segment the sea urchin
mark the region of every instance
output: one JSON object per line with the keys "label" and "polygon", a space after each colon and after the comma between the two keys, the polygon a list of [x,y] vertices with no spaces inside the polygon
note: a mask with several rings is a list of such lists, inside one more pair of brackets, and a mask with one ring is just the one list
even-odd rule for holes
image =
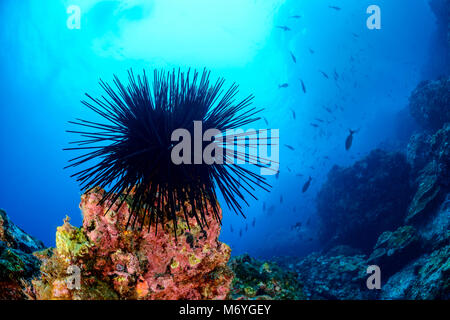
{"label": "sea urchin", "polygon": [[[192,161],[185,163],[175,164],[170,157],[173,149],[172,132],[181,128],[194,135],[194,122],[200,121],[204,130],[216,129],[225,134],[228,130],[238,128],[260,119],[255,115],[260,111],[250,105],[254,96],[248,97],[236,104],[235,99],[239,87],[234,83],[226,92],[222,90],[224,79],[220,79],[212,86],[209,79],[210,73],[204,70],[200,79],[197,71],[184,73],[180,71],[165,72],[154,70],[154,82],[151,86],[144,71],[142,76],[135,77],[131,69],[128,73],[129,84],[125,87],[118,78],[114,76],[115,89],[100,79],[100,84],[108,96],[97,99],[85,94],[90,100],[81,102],[106,120],[107,124],[79,119],[70,123],[83,127],[86,131],[68,131],[82,136],[83,140],[70,142],[78,146],[64,150],[83,150],[85,153],[70,160],[68,167],[75,167],[91,161],[97,162],[72,175],[76,177],[85,192],[97,187],[107,190],[100,203],[110,200],[111,206],[118,201],[121,206],[127,200],[131,208],[128,225],[132,227],[144,225],[144,221],[149,221],[148,226],[157,225],[171,219],[176,230],[176,212],[183,209],[184,215],[192,215],[202,228],[208,225],[206,210],[207,202],[212,206],[215,218],[220,220],[215,185],[220,190],[229,207],[243,215],[240,199],[246,203],[244,193],[254,197],[255,185],[265,189],[269,186],[261,176],[234,163],[226,162],[209,164]],[[248,160],[248,156],[237,150],[226,149],[223,143],[219,146],[228,152],[220,153],[224,159],[231,156]],[[248,134],[233,136],[235,145],[240,145],[249,139]],[[186,202],[190,205],[192,210],[186,210]],[[195,154],[192,154],[190,160],[194,160]],[[256,166],[263,166],[256,161]]]}

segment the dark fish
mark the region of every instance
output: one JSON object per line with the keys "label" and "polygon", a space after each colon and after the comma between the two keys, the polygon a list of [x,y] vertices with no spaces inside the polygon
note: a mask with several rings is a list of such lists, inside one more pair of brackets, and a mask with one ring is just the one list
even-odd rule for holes
{"label": "dark fish", "polygon": [[263,211],[267,210],[266,209],[266,204],[264,201],[263,206]]}
{"label": "dark fish", "polygon": [[280,203],[283,203],[283,196],[281,194],[280,199]]}
{"label": "dark fish", "polygon": [[320,127],[318,125],[314,123],[310,123],[310,125],[316,128]]}
{"label": "dark fish", "polygon": [[301,177],[304,175],[300,173],[299,173],[297,174],[296,175],[296,176]]}
{"label": "dark fish", "polygon": [[232,226],[231,224],[230,226],[230,230],[233,234],[234,230]]}
{"label": "dark fish", "polygon": [[327,79],[329,79],[329,76],[324,72],[320,70],[318,71]]}
{"label": "dark fish", "polygon": [[242,237],[242,232],[243,234],[242,229],[240,229],[239,234],[240,237]]}
{"label": "dark fish", "polygon": [[345,144],[345,148],[347,151],[351,148],[353,141],[353,136],[356,132],[357,134],[357,130],[353,131],[354,130],[349,129],[349,134],[347,138],[346,139]]}
{"label": "dark fish", "polygon": [[276,28],[282,29],[284,31],[290,31],[291,29],[289,27],[285,26],[276,26]]}
{"label": "dark fish", "polygon": [[287,168],[288,172],[292,172],[292,171],[288,166]]}
{"label": "dark fish", "polygon": [[301,15],[292,15],[294,16],[290,16],[290,18],[298,19],[301,18]]}
{"label": "dark fish", "polygon": [[256,218],[253,218],[252,225],[252,227],[255,227],[256,222]]}
{"label": "dark fish", "polygon": [[296,61],[296,58],[292,52],[290,52],[290,54],[294,63],[296,63],[297,59]]}
{"label": "dark fish", "polygon": [[278,86],[279,90],[281,88],[286,88],[290,85],[287,83],[285,83]]}
{"label": "dark fish", "polygon": [[339,79],[339,75],[335,69],[334,71],[334,79],[337,80]]}
{"label": "dark fish", "polygon": [[291,110],[294,121],[296,118],[296,114],[294,110],[292,108]]}
{"label": "dark fish", "polygon": [[330,108],[326,107],[323,108],[329,113],[332,113],[332,110]]}
{"label": "dark fish", "polygon": [[334,6],[330,6],[328,7],[337,11],[340,11],[342,9],[340,7]]}
{"label": "dark fish", "polygon": [[359,35],[355,33],[352,33],[352,34],[355,38],[359,38]]}
{"label": "dark fish", "polygon": [[276,174],[275,178],[276,177],[277,180],[279,177],[279,170]]}
{"label": "dark fish", "polygon": [[300,79],[302,87],[303,92],[306,93],[307,91],[306,92],[306,87],[303,81],[303,80]]}
{"label": "dark fish", "polygon": [[309,48],[310,53],[312,54],[316,53],[315,52],[313,49]]}
{"label": "dark fish", "polygon": [[295,225],[291,226],[291,230],[296,230],[294,229],[299,230],[301,228],[302,224],[302,222],[297,222]]}
{"label": "dark fish", "polygon": [[315,118],[315,120],[319,122],[324,123],[324,120],[323,120],[319,118]]}
{"label": "dark fish", "polygon": [[304,185],[302,189],[302,193],[304,193],[309,189],[312,179],[311,175],[308,180]]}
{"label": "dark fish", "polygon": [[295,150],[292,146],[285,144],[285,146],[289,149],[293,151]]}
{"label": "dark fish", "polygon": [[248,224],[246,224],[245,226],[245,230],[247,233],[248,229]]}
{"label": "dark fish", "polygon": [[267,126],[268,125],[269,125],[268,121],[264,116],[263,119]]}

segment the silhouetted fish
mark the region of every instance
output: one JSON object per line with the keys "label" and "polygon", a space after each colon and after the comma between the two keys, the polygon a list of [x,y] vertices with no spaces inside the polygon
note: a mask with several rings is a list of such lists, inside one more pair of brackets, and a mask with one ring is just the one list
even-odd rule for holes
{"label": "silhouetted fish", "polygon": [[277,180],[279,177],[279,171],[278,171],[275,176]]}
{"label": "silhouetted fish", "polygon": [[346,139],[345,144],[345,148],[347,151],[351,148],[353,141],[353,136],[357,131],[358,130],[352,131],[354,130],[349,129],[349,134],[347,138]]}
{"label": "silhouetted fish", "polygon": [[311,175],[308,180],[304,185],[302,189],[302,193],[305,193],[308,189],[310,186],[312,179]]}
{"label": "silhouetted fish", "polygon": [[290,18],[298,19],[301,18],[301,15],[292,15],[294,16],[290,16]]}
{"label": "silhouetted fish", "polygon": [[263,206],[263,211],[267,210],[266,209],[266,204],[264,201]]}
{"label": "silhouetted fish", "polygon": [[303,80],[300,79],[302,87],[303,92],[306,93],[307,91],[306,92],[306,87],[303,81]]}
{"label": "silhouetted fish", "polygon": [[296,58],[292,52],[290,52],[290,54],[294,63],[296,63],[297,59],[296,61]]}
{"label": "silhouetted fish", "polygon": [[310,53],[312,54],[316,53],[315,52],[313,49],[309,48]]}
{"label": "silhouetted fish", "polygon": [[292,108],[291,110],[294,121],[296,118],[296,114],[294,110]]}
{"label": "silhouetted fish", "polygon": [[318,125],[314,123],[310,123],[310,125],[316,128],[320,127]]}
{"label": "silhouetted fish", "polygon": [[340,11],[341,9],[342,8],[335,6],[331,6],[331,5],[328,7],[337,11]]}
{"label": "silhouetted fish", "polygon": [[240,229],[239,234],[240,237],[242,237],[242,232],[243,234],[242,229]]}
{"label": "silhouetted fish", "polygon": [[280,199],[280,203],[283,203],[283,196],[281,194]]}
{"label": "silhouetted fish", "polygon": [[285,146],[289,149],[293,151],[295,150],[292,146],[285,144]]}
{"label": "silhouetted fish", "polygon": [[245,230],[247,233],[248,229],[248,224],[246,224],[245,226]]}
{"label": "silhouetted fish", "polygon": [[233,234],[234,230],[232,226],[231,224],[230,226],[230,230]]}
{"label": "silhouetted fish", "polygon": [[282,29],[284,31],[290,31],[291,29],[289,27],[285,26],[276,26],[276,28]]}
{"label": "silhouetted fish", "polygon": [[279,89],[284,88],[286,88],[290,85],[287,83],[285,83],[278,86]]}
{"label": "silhouetted fish", "polygon": [[329,76],[324,72],[320,70],[318,71],[327,79],[329,79]]}
{"label": "silhouetted fish", "polygon": [[266,125],[269,125],[268,121],[264,116],[263,119]]}
{"label": "silhouetted fish", "polygon": [[256,222],[256,218],[253,218],[252,225],[252,227],[255,227]]}

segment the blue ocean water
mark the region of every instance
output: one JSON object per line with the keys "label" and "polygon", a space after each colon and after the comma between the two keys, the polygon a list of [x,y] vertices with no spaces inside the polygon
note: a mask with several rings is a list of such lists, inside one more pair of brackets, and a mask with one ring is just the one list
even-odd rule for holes
{"label": "blue ocean water", "polygon": [[[246,220],[223,206],[224,215],[221,239],[232,247],[234,255],[246,252],[258,257],[278,255],[302,255],[318,247],[315,211],[315,197],[332,165],[350,165],[376,147],[393,140],[395,115],[407,105],[409,94],[423,77],[431,56],[430,44],[436,25],[427,0],[323,0],[311,1],[289,0],[185,0],[121,1],[82,0],[54,1],[26,0],[22,1],[2,0],[0,4],[0,91],[2,99],[0,106],[0,205],[21,228],[50,245],[54,245],[55,231],[67,214],[73,225],[80,225],[82,220],[78,206],[81,193],[71,170],[62,170],[72,155],[61,150],[74,138],[67,133],[69,120],[96,117],[80,103],[86,92],[98,97],[102,92],[97,80],[112,80],[113,73],[122,78],[130,67],[136,70],[160,68],[209,68],[214,78],[223,76],[231,83],[240,83],[241,98],[254,93],[256,106],[265,108],[263,115],[270,125],[261,120],[256,126],[280,129],[280,175],[267,178],[273,187],[270,193],[259,191],[246,210]],[[376,3],[381,9],[381,30],[369,30],[366,25],[368,7]],[[72,4],[81,9],[80,29],[69,29],[67,9]],[[344,145],[349,129],[359,129],[351,149],[346,151]],[[300,190],[310,175],[314,180],[306,193]],[[311,223],[300,230],[291,226],[309,219]],[[316,118],[325,121],[318,129],[310,125]],[[287,26],[291,30],[285,31],[279,26]],[[306,93],[302,90],[301,81],[305,84]],[[290,85],[286,88],[278,88],[285,83]]]}

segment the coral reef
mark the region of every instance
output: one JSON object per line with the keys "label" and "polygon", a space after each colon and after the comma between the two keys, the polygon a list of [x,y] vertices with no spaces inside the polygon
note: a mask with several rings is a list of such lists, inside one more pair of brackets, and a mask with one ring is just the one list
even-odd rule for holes
{"label": "coral reef", "polygon": [[[218,241],[220,230],[220,224],[212,218],[208,229],[203,230],[197,225],[191,212],[187,213],[187,222],[182,211],[177,212],[178,222],[176,231],[177,239],[174,238],[174,225],[172,221],[165,221],[164,228],[156,233],[152,228],[149,233],[146,225],[143,230],[132,230],[126,226],[129,215],[129,205],[125,202],[119,209],[115,203],[108,212],[107,210],[111,203],[97,204],[105,191],[97,189],[82,196],[80,207],[83,213],[83,226],[79,228],[71,226],[67,219],[56,233],[56,249],[43,251],[36,254],[42,261],[41,276],[33,281],[37,299],[223,299],[228,295],[233,275],[227,264],[230,257],[230,247]],[[67,280],[71,273],[67,271],[72,265],[80,269],[80,287],[74,289]],[[208,217],[213,214],[211,205],[206,203]],[[188,210],[193,210],[187,203]]]}
{"label": "coral reef", "polygon": [[247,300],[301,300],[307,298],[303,293],[301,284],[296,278],[296,274],[287,270],[280,268],[276,263],[268,261],[263,262],[253,258],[246,254],[245,255],[234,257],[230,260],[229,264],[235,274],[232,285],[232,289],[230,295],[230,299]]}
{"label": "coral reef", "polygon": [[416,169],[415,180],[416,192],[412,201],[408,209],[408,213],[406,217],[406,222],[409,223],[426,218],[430,213],[435,212],[439,205],[450,190],[450,123],[446,123],[444,127],[431,136],[424,134],[413,136],[408,147],[408,162]]}
{"label": "coral reef", "polygon": [[441,128],[446,122],[450,122],[450,78],[443,78],[436,80],[422,81],[411,94],[409,106],[411,114],[420,125],[425,129],[431,130],[433,133]]}
{"label": "coral reef", "polygon": [[345,244],[369,252],[382,232],[398,227],[404,218],[410,197],[411,191],[409,183],[409,166],[404,155],[400,153],[391,153],[377,149],[373,151],[365,158],[357,162],[353,166],[346,168],[334,166],[329,173],[327,180],[319,192],[317,198],[317,212],[321,222],[320,238],[325,242],[330,242],[330,247],[340,244]]}
{"label": "coral reef", "polygon": [[39,260],[30,253],[36,250],[40,250],[44,248],[43,243],[27,234],[13,223],[8,216],[5,211],[0,209],[0,299],[24,299],[32,297],[32,292],[30,284],[30,280],[39,273]]}
{"label": "coral reef", "polygon": [[[365,255],[356,253],[357,251],[346,246],[339,246],[331,249],[327,254],[315,252],[302,259],[294,258],[285,266],[298,274],[298,279],[303,285],[303,290],[308,299],[319,300],[323,300],[350,299],[354,300],[363,299],[374,299],[377,293],[367,289],[366,284],[367,273],[366,275],[367,264]],[[346,253],[355,253],[346,256]]]}
{"label": "coral reef", "polygon": [[402,226],[393,232],[387,231],[381,234],[375,246],[373,251],[368,260],[368,264],[373,265],[378,265],[383,271],[384,276],[391,275],[393,270],[397,270],[407,263],[421,252],[421,244],[415,228],[411,226]]}

